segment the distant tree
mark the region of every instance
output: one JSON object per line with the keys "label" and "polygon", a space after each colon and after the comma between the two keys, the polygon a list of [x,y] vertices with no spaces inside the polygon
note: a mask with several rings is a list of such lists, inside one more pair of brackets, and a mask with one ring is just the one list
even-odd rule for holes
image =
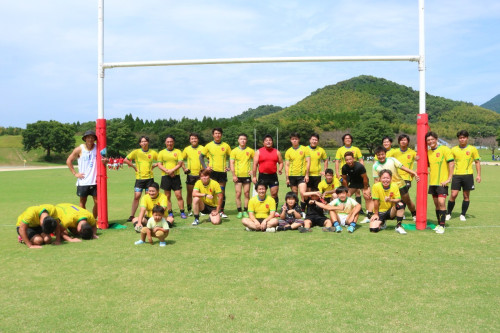
{"label": "distant tree", "polygon": [[51,120],[52,121],[39,121],[35,123],[27,124],[27,128],[22,133],[23,138],[22,140],[25,152],[33,149],[42,148],[46,151],[46,158],[50,159],[52,150],[57,153],[69,152],[75,144],[74,135],[70,125]]}
{"label": "distant tree", "polygon": [[108,156],[113,156],[118,155],[122,156],[126,154],[128,150],[132,149],[133,147],[137,146],[137,140],[135,136],[129,127],[123,122],[119,119],[113,119],[110,121],[108,121],[107,128],[107,150]]}
{"label": "distant tree", "polygon": [[354,138],[354,145],[359,147],[368,149],[370,155],[373,155],[373,151],[377,146],[381,145],[381,141],[384,136],[388,136],[393,137],[394,133],[391,128],[391,124],[388,122],[383,120],[381,116],[377,114],[372,114],[368,121],[366,121],[359,123],[351,130],[351,133]]}

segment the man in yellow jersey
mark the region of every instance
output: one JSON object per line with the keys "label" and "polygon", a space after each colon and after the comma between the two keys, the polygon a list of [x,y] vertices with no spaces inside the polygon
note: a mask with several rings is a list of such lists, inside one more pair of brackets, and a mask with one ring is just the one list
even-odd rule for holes
{"label": "man in yellow jersey", "polygon": [[276,208],[276,202],[271,196],[267,195],[267,185],[261,180],[256,184],[257,195],[251,198],[249,202],[249,217],[242,218],[242,224],[247,228],[244,230],[252,231],[275,232],[278,224],[278,220],[275,216]]}
{"label": "man in yellow jersey", "polygon": [[28,208],[18,217],[16,227],[19,242],[25,244],[29,248],[41,248],[41,245],[46,244],[50,244],[52,241],[51,233],[56,233],[56,238],[55,245],[59,245],[61,241],[61,230],[57,218],[57,213],[54,205],[47,204],[43,204],[38,206],[32,206]]}
{"label": "man in yellow jersey", "polygon": [[194,221],[191,225],[195,226],[199,224],[199,214],[201,213],[209,215],[209,219],[212,224],[217,225],[221,223],[221,218],[220,214],[223,198],[222,190],[218,182],[210,178],[212,171],[207,168],[199,172],[200,178],[196,183],[193,190],[193,205]]}
{"label": "man in yellow jersey", "polygon": [[462,130],[457,133],[457,137],[459,141],[459,145],[452,148],[451,152],[454,158],[455,164],[452,180],[451,189],[451,197],[448,202],[446,220],[451,220],[451,214],[455,205],[455,201],[460,190],[463,189],[463,197],[462,208],[460,218],[461,221],[466,221],[466,215],[470,202],[470,191],[475,189],[472,164],[475,163],[476,173],[476,180],[479,184],[481,181],[481,174],[480,157],[478,151],[475,147],[468,144],[469,133],[465,130]]}
{"label": "man in yellow jersey", "polygon": [[[134,169],[136,176],[136,180],[134,188],[134,196],[131,209],[131,214],[127,221],[131,222],[135,215],[143,189],[145,192],[153,181],[154,182],[153,168],[156,166],[156,162],[158,158],[157,152],[149,148],[149,137],[145,136],[141,136],[139,140],[139,144],[141,148],[133,150],[130,154],[127,155],[124,161],[128,166]],[[135,165],[131,162],[135,160]]]}
{"label": "man in yellow jersey", "polygon": [[379,177],[380,181],[374,184],[372,188],[372,197],[374,205],[374,213],[370,220],[370,232],[376,233],[382,230],[386,229],[386,221],[396,218],[397,222],[395,230],[398,233],[403,235],[407,233],[402,226],[402,222],[404,213],[404,205],[401,200],[401,197],[397,183],[392,181],[392,171],[384,169],[379,172]]}
{"label": "man in yellow jersey", "polygon": [[392,174],[392,182],[396,183],[399,189],[400,194],[402,198],[404,205],[408,205],[412,216],[415,221],[416,218],[416,209],[409,195],[409,189],[406,184],[405,180],[402,177],[399,172],[404,172],[413,176],[419,182],[419,177],[415,171],[410,169],[403,165],[400,161],[393,157],[386,157],[386,148],[380,146],[375,149],[375,155],[377,158],[373,165],[373,176],[375,180],[375,183],[379,181],[379,174],[381,170],[390,170]]}
{"label": "man in yellow jersey", "polygon": [[[382,140],[382,146],[385,148],[387,157],[392,157],[394,152],[397,149],[392,147],[393,140],[391,137],[387,136],[384,136]],[[375,154],[374,158],[374,162],[378,161],[376,154]]]}
{"label": "man in yellow jersey", "polygon": [[446,203],[446,199],[448,195],[448,185],[451,181],[454,167],[454,162],[453,155],[448,147],[438,144],[438,135],[434,132],[430,131],[425,136],[426,142],[430,149],[428,149],[428,162],[430,171],[429,174],[429,189],[428,193],[432,195],[436,210],[436,214],[438,226],[434,229],[436,233],[441,234],[445,233]]}
{"label": "man in yellow jersey", "polygon": [[190,133],[189,138],[190,145],[184,148],[182,155],[182,157],[185,162],[183,166],[184,173],[186,174],[187,202],[187,208],[189,216],[193,215],[192,208],[192,194],[194,185],[199,178],[199,173],[201,170],[200,156],[204,147],[199,144],[199,134],[192,132],[194,133]]}
{"label": "man in yellow jersey", "polygon": [[182,188],[179,170],[183,166],[182,152],[174,147],[175,143],[175,137],[172,135],[168,135],[165,140],[166,148],[158,153],[158,162],[157,167],[162,171],[162,175],[160,188],[163,189],[168,201],[168,216],[173,217],[173,213],[171,199],[171,191],[173,190],[177,200],[180,211],[180,215],[182,219],[186,219],[187,217],[184,211],[184,202],[182,196]]}
{"label": "man in yellow jersey", "polygon": [[[242,133],[238,135],[238,146],[231,151],[230,160],[230,167],[233,177],[233,181],[235,184],[236,204],[238,212],[237,218],[248,217],[248,204],[250,197],[251,172],[253,164],[254,150],[246,146],[248,138],[246,134]],[[242,212],[241,194],[243,188],[244,195],[244,207]]]}
{"label": "man in yellow jersey", "polygon": [[318,191],[318,186],[321,181],[321,176],[325,175],[324,169],[325,171],[328,167],[327,155],[324,149],[318,146],[319,140],[319,134],[315,133],[311,135],[309,142],[310,144],[306,147],[309,151],[310,158],[309,179],[307,183],[307,191]]}
{"label": "man in yellow jersey", "polygon": [[[351,134],[347,133],[348,134],[344,134],[342,138],[343,146],[338,149],[336,153],[335,162],[335,171],[336,175],[342,183],[342,171],[341,173],[342,168],[345,164],[345,152],[352,152],[354,158],[354,162],[358,162],[364,166],[364,162],[363,157],[359,148],[352,145],[353,141],[353,138]],[[354,193],[355,193],[355,198],[358,203],[362,204],[361,197],[361,191],[357,188]],[[363,210],[361,210],[360,214],[364,214]]]}
{"label": "man in yellow jersey", "polygon": [[88,240],[98,238],[97,234],[96,221],[93,215],[87,210],[70,203],[62,203],[56,205],[57,215],[63,228],[62,236],[65,240],[72,241],[72,238],[68,234],[68,229],[72,234],[74,236],[79,236],[83,239]]}
{"label": "man in yellow jersey", "polygon": [[[160,187],[158,183],[154,182],[149,186],[146,194],[141,197],[139,207],[140,211],[139,216],[134,218],[132,221],[136,231],[139,232],[142,226],[146,226],[148,219],[152,217],[152,210],[154,206],[161,206],[165,209],[168,205],[168,201],[167,196],[159,191]],[[166,217],[170,227],[171,227],[174,220],[173,216]],[[139,227],[137,225],[140,220]]]}
{"label": "man in yellow jersey", "polygon": [[[220,213],[221,217],[226,218],[228,216],[224,213],[225,201],[225,188],[227,181],[227,171],[229,171],[228,162],[230,156],[231,150],[230,146],[226,143],[222,141],[223,128],[214,128],[212,131],[213,141],[209,143],[202,149],[202,153],[200,156],[200,162],[202,167],[212,171],[211,176],[212,179],[218,182],[221,188],[223,197]],[[208,167],[205,163],[205,156],[209,159]]]}
{"label": "man in yellow jersey", "polygon": [[334,198],[338,197],[337,196],[335,189],[341,186],[341,184],[338,178],[334,177],[334,173],[332,169],[328,168],[327,168],[324,173],[325,173],[325,179],[321,181],[318,185],[318,190],[321,194],[321,198],[322,198],[328,203]]}
{"label": "man in yellow jersey", "polygon": [[290,133],[290,139],[292,146],[285,152],[285,171],[287,186],[289,186],[294,193],[300,193],[301,201],[301,207],[302,211],[305,211],[306,205],[306,199],[304,194],[307,190],[307,184],[309,180],[309,171],[311,160],[309,150],[304,146],[300,145],[300,137],[298,133]]}

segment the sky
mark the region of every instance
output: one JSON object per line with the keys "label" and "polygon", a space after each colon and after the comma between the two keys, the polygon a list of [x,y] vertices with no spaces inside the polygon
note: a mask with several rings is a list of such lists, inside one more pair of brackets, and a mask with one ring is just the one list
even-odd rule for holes
{"label": "sky", "polygon": [[[258,57],[418,55],[418,0],[258,1],[223,0],[201,1],[140,0],[106,0],[104,19],[105,35],[104,62],[113,62]],[[316,63],[237,64],[127,68],[106,69],[104,118],[122,118],[127,114],[144,119],[223,117],[235,116],[251,108],[269,104],[285,107],[295,104],[316,90],[359,75],[371,75],[419,89],[419,75],[417,62],[323,62]],[[23,127],[38,120],[57,120],[64,123],[93,121],[97,116],[97,0],[4,1],[0,2],[2,15],[0,41],[0,126]],[[493,0],[427,0],[425,6],[426,91],[430,94],[481,105],[500,93],[500,2]]]}

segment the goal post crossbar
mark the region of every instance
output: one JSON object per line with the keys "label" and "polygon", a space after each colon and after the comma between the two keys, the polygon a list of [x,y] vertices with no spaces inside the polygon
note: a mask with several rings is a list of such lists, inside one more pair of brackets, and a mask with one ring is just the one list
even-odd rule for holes
{"label": "goal post crossbar", "polygon": [[407,61],[420,62],[420,56],[416,55],[399,55],[397,56],[318,56],[296,57],[270,57],[248,58],[232,58],[210,59],[175,60],[147,61],[125,62],[107,62],[102,64],[102,69],[107,69],[123,67],[137,67],[160,66],[171,66],[194,65],[228,64],[264,63],[283,63],[306,62],[341,62],[386,61]]}

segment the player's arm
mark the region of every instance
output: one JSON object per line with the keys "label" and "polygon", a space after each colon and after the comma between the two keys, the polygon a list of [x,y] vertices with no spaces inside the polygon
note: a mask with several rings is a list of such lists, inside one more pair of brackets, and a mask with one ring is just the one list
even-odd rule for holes
{"label": "player's arm", "polygon": [[339,171],[340,162],[337,158],[335,161],[335,173],[336,175],[340,175],[342,176],[338,178],[341,179],[341,177],[343,177]]}
{"label": "player's arm", "polygon": [[214,213],[214,212],[216,213],[212,215],[217,215],[221,210],[221,208],[223,200],[223,194],[223,193],[221,192],[217,193],[217,195],[218,200],[217,201],[217,206],[215,210],[211,212]]}
{"label": "player's arm", "polygon": [[235,168],[235,163],[234,159],[230,159],[230,170],[232,174],[233,179],[233,183],[234,182],[236,183],[238,179],[236,175]]}
{"label": "player's arm", "polygon": [[142,206],[140,208],[139,218],[138,216],[138,222],[142,225],[144,217],[145,217],[146,213],[146,207]]}
{"label": "player's arm", "polygon": [[183,166],[183,162],[182,160],[178,160],[178,161],[174,168],[171,169],[172,174],[173,173],[175,172]]}
{"label": "player's arm", "polygon": [[252,171],[252,181],[255,185],[257,181],[256,175],[257,173],[258,162],[259,160],[259,150],[257,150],[254,155]]}
{"label": "player's arm", "polygon": [[413,170],[406,167],[406,166],[403,165],[399,168],[402,170],[408,173],[413,175],[417,182],[420,180],[420,179],[416,171]]}
{"label": "player's arm", "polygon": [[286,182],[288,186],[290,183],[289,176],[289,172],[290,164],[289,160],[286,160],[285,163],[285,170]]}
{"label": "player's arm", "polygon": [[348,188],[347,175],[343,174],[342,174],[340,179],[342,184],[342,186],[346,187],[347,188]]}
{"label": "player's arm", "polygon": [[284,165],[282,156],[280,151],[277,151],[278,160],[278,164],[279,168],[278,169],[278,174],[281,175],[283,170],[283,165]]}
{"label": "player's arm", "polygon": [[311,162],[311,159],[308,155],[306,158],[305,156],[306,164],[305,177],[304,179],[306,183],[307,183],[309,179],[309,175]]}
{"label": "player's arm", "polygon": [[19,227],[19,233],[23,241],[29,249],[30,248],[41,248],[41,246],[32,244],[29,239],[28,236],[27,232],[28,228],[28,224],[22,222]]}
{"label": "player's arm", "polygon": [[323,176],[325,176],[325,172],[324,172],[327,168],[328,170],[328,161],[329,160],[325,159],[322,161],[324,162],[324,166],[323,171],[320,171],[320,175]]}
{"label": "player's arm", "polygon": [[202,167],[202,169],[206,169],[207,168],[205,160],[205,156],[202,152],[199,156],[200,163]]}
{"label": "player's arm", "polygon": [[170,174],[169,170],[164,167],[162,162],[158,162],[152,166],[154,167],[154,165],[156,165],[156,167],[167,174]]}
{"label": "player's arm", "polygon": [[449,175],[448,179],[442,182],[441,185],[442,186],[446,186],[451,182],[453,174],[454,168],[455,163],[454,160],[450,160],[452,161],[448,162],[448,171]]}
{"label": "player's arm", "polygon": [[74,176],[80,179],[83,179],[85,175],[81,173],[75,171],[73,164],[74,161],[80,156],[81,152],[81,146],[77,146],[73,151],[68,157],[66,161],[66,164],[71,172]]}
{"label": "player's arm", "polygon": [[374,221],[379,219],[379,206],[380,204],[378,199],[374,199],[373,202],[373,215],[370,219],[370,221]]}
{"label": "player's arm", "polygon": [[355,216],[358,215],[361,210],[361,206],[360,204],[356,202],[356,204],[352,209],[350,213],[348,215],[347,220],[349,221],[353,221]]}
{"label": "player's arm", "polygon": [[481,169],[480,160],[478,159],[475,160],[476,174],[477,172],[476,178],[476,180],[479,184],[481,181]]}
{"label": "player's arm", "polygon": [[136,166],[126,157],[124,160],[124,164],[125,163],[130,167],[134,169],[136,173],[138,171]]}

